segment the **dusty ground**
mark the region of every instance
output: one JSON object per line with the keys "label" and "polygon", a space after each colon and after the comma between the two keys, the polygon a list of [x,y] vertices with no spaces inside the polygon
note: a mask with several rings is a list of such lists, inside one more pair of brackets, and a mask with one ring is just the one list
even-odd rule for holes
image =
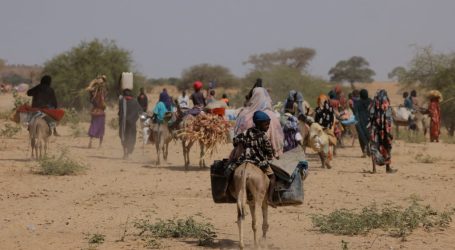
{"label": "dusty ground", "polygon": [[[72,157],[88,164],[89,168],[83,175],[58,177],[38,175],[33,172],[37,165],[35,161],[29,160],[30,152],[27,142],[27,131],[23,130],[12,139],[0,138],[0,249],[85,249],[89,247],[85,234],[99,233],[106,235],[106,242],[97,249],[143,249],[143,242],[134,236],[133,220],[147,216],[165,219],[175,217],[202,216],[215,225],[218,235],[214,248],[235,249],[238,243],[236,220],[236,207],[232,204],[221,205],[212,203],[209,170],[194,166],[184,172],[180,144],[171,144],[169,162],[160,166],[154,166],[155,155],[151,145],[147,145],[143,154],[139,141],[131,161],[121,160],[121,147],[117,132],[108,127],[104,147],[97,149],[87,149],[88,137],[72,138],[69,127],[59,127],[62,137],[52,137],[50,148],[51,154],[56,154],[62,146],[69,148]],[[379,230],[364,236],[349,237],[318,233],[312,226],[310,214],[328,213],[337,208],[361,208],[374,202],[381,203],[389,201],[406,206],[408,197],[413,194],[420,196],[424,202],[439,210],[454,207],[455,173],[455,144],[434,143],[414,144],[396,141],[394,145],[393,166],[399,170],[397,174],[389,175],[381,167],[378,174],[368,174],[371,168],[369,159],[360,158],[360,150],[357,146],[340,149],[332,170],[322,169],[314,154],[309,154],[310,175],[305,182],[305,203],[301,206],[270,209],[270,229],[267,249],[341,249],[341,240],[348,242],[349,249],[455,249],[455,225],[453,221],[446,231],[416,231],[403,242]],[[192,240],[165,240],[164,245],[170,249],[197,249],[197,243]],[[419,163],[415,158],[418,153],[427,154],[437,158],[434,164]],[[248,247],[252,247],[251,218],[248,216],[245,236]],[[231,147],[225,144],[211,160],[226,157]],[[2,111],[9,109],[11,98],[1,94],[0,101]],[[116,242],[122,237],[126,223],[127,232],[124,242]],[[197,146],[192,154],[192,163],[196,163]],[[112,110],[107,119],[108,122],[115,114]],[[1,120],[0,129],[6,121]]]}

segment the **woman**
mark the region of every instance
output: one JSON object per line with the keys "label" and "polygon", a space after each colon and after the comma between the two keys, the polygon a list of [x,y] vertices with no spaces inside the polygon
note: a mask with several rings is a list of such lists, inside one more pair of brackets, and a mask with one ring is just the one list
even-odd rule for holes
{"label": "woman", "polygon": [[386,91],[383,89],[378,91],[369,109],[369,125],[368,125],[370,136],[370,147],[373,164],[373,173],[376,173],[376,165],[386,165],[386,173],[393,173],[397,171],[390,167],[391,161],[391,153],[393,137],[391,133],[392,129],[392,110],[390,106],[390,101]]}
{"label": "woman", "polygon": [[284,138],[283,132],[279,120],[273,111],[272,106],[272,102],[270,97],[266,89],[261,87],[255,87],[252,92],[252,95],[247,104],[240,112],[236,120],[236,124],[234,130],[235,137],[236,136],[241,133],[254,126],[253,119],[253,114],[257,111],[262,111],[266,113],[271,119],[270,126],[267,132],[267,136],[270,138],[276,157],[280,156],[283,152]]}
{"label": "woman", "polygon": [[430,123],[430,141],[433,142],[439,142],[440,131],[441,115],[440,107],[440,103],[442,100],[442,95],[439,91],[435,90],[431,90],[433,91],[430,91],[429,96],[430,102],[428,110],[430,115],[431,120]]}
{"label": "woman", "polygon": [[[325,133],[328,135],[330,144],[334,146],[336,146],[337,142],[337,139],[334,132],[334,111],[330,104],[330,100],[329,99],[326,95],[322,94],[318,97],[317,102],[318,106],[315,110],[315,122],[319,124],[323,127]],[[329,161],[332,157],[332,152],[329,151],[327,156],[328,156]]]}
{"label": "woman", "polygon": [[359,93],[360,98],[354,101],[354,114],[358,121],[356,128],[362,153],[362,157],[370,156],[369,146],[369,140],[370,136],[367,128],[369,121],[369,108],[371,104],[372,100],[368,97],[368,92],[366,89],[362,89]]}
{"label": "woman", "polygon": [[131,90],[127,89],[123,89],[123,94],[119,100],[119,136],[120,136],[124,152],[123,159],[128,159],[129,155],[133,152],[136,140],[136,124],[140,113],[142,109],[137,101],[133,96]]}
{"label": "woman", "polygon": [[91,114],[91,121],[88,133],[90,139],[89,143],[88,148],[92,148],[92,142],[93,138],[99,138],[99,147],[101,147],[105,131],[105,114],[104,110],[106,109],[105,98],[107,93],[106,86],[106,76],[101,76],[92,81],[87,89],[90,94],[90,101],[92,105]]}
{"label": "woman", "polygon": [[160,92],[159,101],[160,101],[164,103],[168,111],[171,111],[172,107],[172,99],[167,92],[167,90],[165,87],[161,93]]}

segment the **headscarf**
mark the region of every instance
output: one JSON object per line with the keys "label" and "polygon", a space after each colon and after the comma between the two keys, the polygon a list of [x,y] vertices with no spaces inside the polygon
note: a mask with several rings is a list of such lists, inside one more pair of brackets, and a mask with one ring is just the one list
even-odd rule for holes
{"label": "headscarf", "polygon": [[267,135],[270,139],[276,155],[277,157],[283,153],[284,135],[281,127],[280,122],[273,111],[272,106],[272,101],[266,89],[261,87],[255,87],[253,91],[251,98],[247,104],[240,112],[236,120],[236,124],[234,128],[234,134],[237,135],[241,133],[254,126],[253,120],[253,116],[256,111],[262,111],[270,117],[271,121],[269,129],[267,132]]}
{"label": "headscarf", "polygon": [[167,110],[170,111],[171,111],[172,101],[166,90],[164,89],[160,94],[159,98],[159,102],[163,102],[165,105]]}
{"label": "headscarf", "polygon": [[265,112],[261,111],[256,111],[253,115],[253,121],[255,124],[259,122],[263,122],[270,121],[270,118]]}

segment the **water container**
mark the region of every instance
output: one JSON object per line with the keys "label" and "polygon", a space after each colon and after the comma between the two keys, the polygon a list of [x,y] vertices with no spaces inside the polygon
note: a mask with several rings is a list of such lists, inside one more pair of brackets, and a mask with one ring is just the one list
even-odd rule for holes
{"label": "water container", "polygon": [[121,82],[121,86],[122,90],[127,89],[133,90],[133,73],[131,72],[124,72],[122,73]]}

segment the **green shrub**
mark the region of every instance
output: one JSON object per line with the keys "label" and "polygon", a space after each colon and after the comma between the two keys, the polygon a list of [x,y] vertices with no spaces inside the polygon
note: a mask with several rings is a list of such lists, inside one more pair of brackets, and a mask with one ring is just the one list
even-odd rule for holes
{"label": "green shrub", "polygon": [[4,128],[0,129],[0,137],[9,138],[10,138],[17,134],[21,129],[21,127],[20,126],[15,124],[16,125],[11,125],[10,123],[6,123],[4,126]]}
{"label": "green shrub", "polygon": [[59,123],[62,125],[73,124],[77,124],[81,122],[81,119],[79,114],[77,110],[73,108],[69,108],[69,109],[64,108],[65,114],[63,118],[61,119]]}
{"label": "green shrub", "polygon": [[77,137],[82,137],[85,133],[86,135],[86,131],[78,124],[71,124],[70,127],[71,131],[71,135],[76,138]]}
{"label": "green shrub", "polygon": [[89,234],[88,237],[88,243],[91,244],[100,244],[104,243],[105,239],[105,235],[96,233],[92,235]]}
{"label": "green shrub", "polygon": [[58,157],[53,156],[49,157],[44,157],[38,161],[39,166],[40,170],[39,173],[45,175],[54,175],[58,176],[69,175],[74,175],[82,172],[87,169],[87,166],[72,159],[68,157],[68,149],[64,147]]}
{"label": "green shrub", "polygon": [[161,220],[161,219],[154,223],[151,222],[147,219],[143,219],[137,220],[134,224],[135,228],[139,229],[140,231],[138,235],[144,237],[144,240],[151,241],[155,247],[160,245],[156,243],[156,238],[193,238],[197,239],[200,246],[204,246],[212,244],[216,237],[216,233],[214,227],[211,223],[203,222],[199,222],[195,221],[192,217],[189,217],[185,219],[177,219]]}
{"label": "green shrub", "polygon": [[16,90],[15,92],[14,90],[13,94],[14,102],[14,109],[16,109],[21,106],[25,104],[29,104],[30,102],[30,98],[23,96],[19,95]]}
{"label": "green shrub", "polygon": [[381,229],[387,232],[394,237],[405,237],[418,227],[422,227],[427,230],[435,227],[441,229],[448,227],[454,211],[450,211],[438,212],[429,206],[423,206],[414,198],[410,205],[405,209],[387,204],[380,210],[375,204],[365,207],[358,213],[354,211],[343,209],[338,209],[327,215],[312,215],[313,226],[317,228],[320,232],[341,235],[354,235],[365,234],[374,229]]}

